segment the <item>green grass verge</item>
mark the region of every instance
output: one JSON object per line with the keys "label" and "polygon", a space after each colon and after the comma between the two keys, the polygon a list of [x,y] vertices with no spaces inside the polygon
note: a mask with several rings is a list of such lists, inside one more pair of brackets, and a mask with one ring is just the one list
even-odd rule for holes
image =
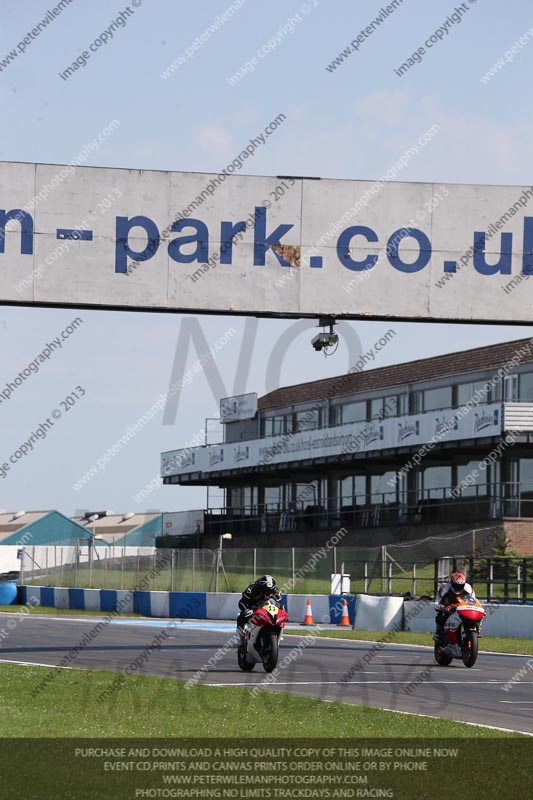
{"label": "green grass verge", "polygon": [[[493,738],[511,735],[446,720],[405,716],[367,707],[294,696],[265,691],[253,696],[247,689],[195,685],[187,690],[183,682],[161,678],[125,675],[122,688],[102,698],[102,693],[110,689],[117,677],[116,673],[88,670],[56,670],[0,664],[0,680],[2,688],[2,712],[0,716],[0,737],[265,737],[316,737],[318,732],[322,738],[363,737]],[[53,678],[34,698],[29,689],[37,686],[49,674]]]}
{"label": "green grass verge", "polygon": [[[398,632],[389,634],[385,632],[344,630],[313,630],[313,628],[307,628],[300,630],[285,630],[283,635],[313,635],[325,637],[363,641],[379,641],[384,640],[389,643],[433,646],[431,634],[425,633]],[[480,638],[480,653],[484,650],[505,653],[516,654],[533,655],[533,639],[488,636]]]}

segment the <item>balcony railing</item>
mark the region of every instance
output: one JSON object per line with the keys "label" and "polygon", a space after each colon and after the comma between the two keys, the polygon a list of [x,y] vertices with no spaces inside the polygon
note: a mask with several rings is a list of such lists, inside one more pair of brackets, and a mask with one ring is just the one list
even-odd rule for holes
{"label": "balcony railing", "polygon": [[204,514],[204,533],[217,535],[229,531],[236,534],[274,534],[280,532],[301,532],[346,527],[350,529],[405,525],[463,522],[472,522],[506,516],[517,517],[533,517],[533,484],[500,483],[471,486],[460,492],[454,491],[452,487],[429,489],[419,493],[406,492],[398,499],[394,493],[385,493],[341,498],[311,505],[295,502],[285,504],[275,503],[237,508],[206,510]]}

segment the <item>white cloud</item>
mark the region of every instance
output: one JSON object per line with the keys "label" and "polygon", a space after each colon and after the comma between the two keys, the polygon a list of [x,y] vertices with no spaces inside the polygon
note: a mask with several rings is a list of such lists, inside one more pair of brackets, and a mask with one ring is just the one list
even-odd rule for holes
{"label": "white cloud", "polygon": [[391,127],[403,125],[407,113],[411,104],[408,92],[399,90],[395,91],[382,91],[371,94],[355,103],[355,109],[360,116],[364,117],[367,121],[380,123]]}
{"label": "white cloud", "polygon": [[199,130],[198,137],[198,142],[201,148],[212,155],[223,156],[231,155],[232,149],[232,139],[231,135],[224,127],[204,126]]}

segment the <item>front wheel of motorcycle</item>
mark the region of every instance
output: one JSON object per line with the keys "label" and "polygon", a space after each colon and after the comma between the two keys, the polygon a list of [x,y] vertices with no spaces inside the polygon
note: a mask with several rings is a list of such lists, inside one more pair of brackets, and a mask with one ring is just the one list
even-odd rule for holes
{"label": "front wheel of motorcycle", "polygon": [[240,647],[237,652],[238,662],[239,668],[243,671],[247,672],[253,670],[255,666],[255,663],[250,663],[246,661],[244,653]]}
{"label": "front wheel of motorcycle", "polygon": [[436,663],[440,666],[447,666],[452,662],[452,657],[448,655],[444,652],[444,649],[440,647],[436,642],[434,648],[434,656]]}
{"label": "front wheel of motorcycle", "polygon": [[277,666],[279,646],[278,637],[275,633],[269,633],[264,636],[262,654],[262,658],[264,670],[268,673],[272,672],[275,668]]}
{"label": "front wheel of motorcycle", "polygon": [[469,630],[464,632],[464,646],[462,650],[462,659],[465,666],[469,668],[473,667],[476,662],[478,653],[478,635],[476,630]]}

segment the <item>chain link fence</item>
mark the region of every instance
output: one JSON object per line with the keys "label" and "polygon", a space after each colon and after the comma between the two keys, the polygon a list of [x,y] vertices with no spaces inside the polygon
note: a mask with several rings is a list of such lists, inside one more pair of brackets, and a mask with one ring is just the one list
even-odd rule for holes
{"label": "chain link fence", "polygon": [[429,537],[417,541],[379,547],[324,546],[312,548],[276,548],[166,549],[123,547],[82,544],[75,546],[24,547],[21,553],[20,583],[69,587],[115,589],[135,589],[148,575],[152,575],[146,588],[165,591],[242,592],[249,582],[264,574],[273,574],[284,593],[329,594],[332,590],[332,575],[349,575],[350,593],[434,595],[435,561],[460,552],[464,558],[490,556],[493,548],[503,534],[501,525],[488,528],[462,531],[450,535]]}

